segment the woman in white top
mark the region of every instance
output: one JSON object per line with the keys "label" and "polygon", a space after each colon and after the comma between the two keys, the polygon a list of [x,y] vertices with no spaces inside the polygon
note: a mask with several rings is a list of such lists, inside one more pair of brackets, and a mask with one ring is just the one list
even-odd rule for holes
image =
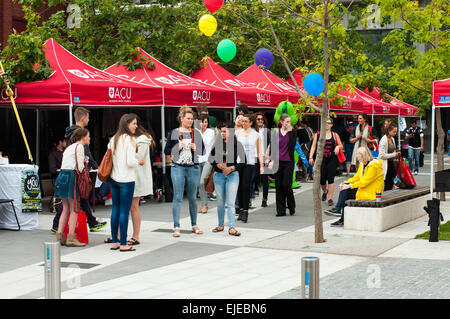
{"label": "woman in white top", "polygon": [[384,191],[392,190],[394,184],[394,180],[396,176],[396,172],[395,168],[394,161],[400,153],[396,149],[395,137],[398,131],[398,127],[395,123],[391,123],[385,130],[385,135],[381,138],[379,148],[379,154],[378,159],[382,161],[382,169],[384,177]]}
{"label": "woman in white top", "polygon": [[[79,191],[76,182],[76,169],[78,168],[79,172],[82,172],[87,161],[85,159],[84,146],[90,144],[90,135],[88,129],[80,128],[75,130],[71,138],[72,144],[64,150],[61,167],[61,171],[56,180],[54,196],[62,199],[63,210],[62,211],[58,226],[58,230],[56,234],[56,240],[60,242],[63,245],[75,247],[85,246],[85,244],[78,241],[75,234],[75,230],[77,219],[77,212],[74,208],[75,201],[79,200],[78,195]],[[66,240],[63,233],[69,214],[69,229]]]}
{"label": "woman in white top", "polygon": [[259,158],[260,174],[264,174],[264,163],[262,153],[260,149],[260,135],[253,129],[254,121],[252,115],[246,114],[241,121],[243,129],[235,133],[238,141],[243,145],[245,153],[245,163],[242,164],[239,169],[239,186],[238,191],[239,213],[238,221],[239,219],[246,223],[248,219],[248,213],[250,197],[250,188],[251,178],[255,164],[257,163],[256,159]]}
{"label": "woman in white top", "polygon": [[131,209],[131,215],[133,227],[133,234],[131,238],[128,242],[129,245],[136,245],[140,244],[140,240],[139,236],[140,232],[140,227],[142,218],[139,206],[140,197],[153,194],[153,186],[152,169],[150,157],[150,147],[154,146],[154,142],[151,136],[140,123],[139,117],[138,126],[135,132],[135,137],[138,150],[136,155],[138,159],[141,158],[145,161],[144,165],[136,167],[136,180]]}
{"label": "woman in white top", "polygon": [[[137,149],[137,145],[134,136],[137,126],[137,118],[135,114],[125,114],[120,118],[118,130],[109,142],[108,146],[112,151],[112,160],[113,164],[109,183],[111,186],[112,204],[111,225],[112,245],[111,250],[130,251],[136,251],[133,247],[127,243],[127,234],[129,214],[133,198],[136,178],[136,169],[138,165],[144,165],[145,161],[136,157]],[[119,223],[120,225],[120,245],[118,239]]]}
{"label": "woman in white top", "polygon": [[200,178],[199,185],[199,189],[201,208],[198,213],[207,213],[208,209],[208,197],[207,193],[205,189],[204,179],[207,178],[211,171],[212,166],[208,161],[209,156],[215,137],[215,130],[209,128],[209,117],[206,115],[202,115],[199,117],[200,125],[200,132],[202,136],[205,149],[205,154],[199,157]]}

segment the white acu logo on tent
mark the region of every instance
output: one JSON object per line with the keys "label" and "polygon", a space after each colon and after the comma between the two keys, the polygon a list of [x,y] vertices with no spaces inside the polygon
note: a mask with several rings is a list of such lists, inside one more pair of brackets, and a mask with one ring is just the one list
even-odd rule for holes
{"label": "white acu logo on tent", "polygon": [[196,101],[201,102],[209,102],[211,97],[211,92],[209,91],[203,91],[193,90],[193,101],[196,102]]}
{"label": "white acu logo on tent", "polygon": [[111,87],[109,89],[109,96],[110,98],[114,98],[114,89],[115,88]]}
{"label": "white acu logo on tent", "polygon": [[110,99],[114,99],[109,101],[112,102],[122,102],[126,101],[127,102],[131,101],[131,97],[132,91],[131,93],[131,88],[121,88],[109,87],[109,91],[108,91]]}

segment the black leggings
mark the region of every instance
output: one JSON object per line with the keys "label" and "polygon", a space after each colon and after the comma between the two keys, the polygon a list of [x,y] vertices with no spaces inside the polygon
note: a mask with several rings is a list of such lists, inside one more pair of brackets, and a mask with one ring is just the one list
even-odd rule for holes
{"label": "black leggings", "polygon": [[323,187],[328,181],[328,184],[334,184],[334,180],[336,173],[338,165],[338,161],[337,156],[333,155],[329,157],[324,157],[323,160],[321,167],[321,174],[320,183]]}
{"label": "black leggings", "polygon": [[384,186],[384,191],[392,190],[394,184],[394,180],[396,176],[396,172],[394,162],[389,160],[388,159],[388,163],[387,172],[385,177]]}
{"label": "black leggings", "polygon": [[245,164],[240,167],[239,171],[239,179],[238,198],[239,208],[245,211],[248,211],[249,207],[250,194],[251,188],[251,179],[254,167],[254,165],[249,165]]}

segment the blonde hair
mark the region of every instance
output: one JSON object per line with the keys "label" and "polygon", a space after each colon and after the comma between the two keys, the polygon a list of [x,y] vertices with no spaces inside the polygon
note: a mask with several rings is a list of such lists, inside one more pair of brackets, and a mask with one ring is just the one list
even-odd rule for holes
{"label": "blonde hair", "polygon": [[361,147],[359,147],[357,151],[360,155],[361,153],[361,162],[363,162],[365,164],[373,160],[373,156],[369,149],[365,146]]}
{"label": "blonde hair", "polygon": [[178,114],[178,120],[181,126],[181,119],[185,117],[187,115],[185,114],[191,113],[194,117],[194,113],[192,109],[186,105],[185,105],[181,107]]}

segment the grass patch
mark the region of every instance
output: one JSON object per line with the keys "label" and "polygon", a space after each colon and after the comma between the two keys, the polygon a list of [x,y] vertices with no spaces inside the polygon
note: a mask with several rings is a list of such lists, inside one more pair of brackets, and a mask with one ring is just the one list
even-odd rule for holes
{"label": "grass patch", "polygon": [[[450,240],[450,221],[446,222],[448,223],[442,224],[440,225],[440,229],[438,235],[438,239],[441,240]],[[424,233],[416,236],[416,239],[424,239],[428,240],[429,238],[429,231],[428,231]]]}

